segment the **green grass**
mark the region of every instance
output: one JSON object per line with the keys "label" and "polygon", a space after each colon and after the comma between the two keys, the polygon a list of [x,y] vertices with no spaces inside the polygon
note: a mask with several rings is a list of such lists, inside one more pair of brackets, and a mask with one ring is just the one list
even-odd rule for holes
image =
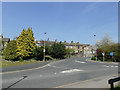
{"label": "green grass", "polygon": [[[33,59],[31,60],[19,62],[20,61],[13,62],[15,61],[9,61],[2,59],[2,56],[0,54],[0,67],[5,68],[3,67],[8,67],[20,65],[30,64],[35,63],[46,62],[44,61],[42,61],[38,60],[38,61]],[[46,61],[50,61],[57,60],[48,55],[44,56],[48,59],[49,58],[51,60],[46,60]]]}
{"label": "green grass", "polygon": [[14,66],[27,64],[37,63],[44,62],[42,61],[38,61],[34,60],[28,61],[19,62],[15,61],[17,62],[11,61],[7,61],[3,59],[1,59],[0,62],[0,67],[9,67]]}
{"label": "green grass", "polygon": [[116,86],[115,87],[113,90],[120,90],[120,85]]}

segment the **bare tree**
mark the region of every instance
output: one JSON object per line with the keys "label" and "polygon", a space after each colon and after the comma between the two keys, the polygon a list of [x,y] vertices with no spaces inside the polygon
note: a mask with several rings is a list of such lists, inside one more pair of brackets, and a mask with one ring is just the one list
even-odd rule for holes
{"label": "bare tree", "polygon": [[97,48],[104,45],[110,45],[115,44],[115,43],[110,36],[106,33],[103,38],[102,40],[97,41],[95,45]]}

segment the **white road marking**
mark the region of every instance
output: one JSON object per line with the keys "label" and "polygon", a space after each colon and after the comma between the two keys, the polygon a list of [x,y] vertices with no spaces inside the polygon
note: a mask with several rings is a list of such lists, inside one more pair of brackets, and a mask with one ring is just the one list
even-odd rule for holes
{"label": "white road marking", "polygon": [[39,76],[42,77],[42,75]]}
{"label": "white road marking", "polygon": [[117,67],[119,66],[107,65],[103,65],[103,67]]}
{"label": "white road marking", "polygon": [[49,63],[47,66],[51,66]]}
{"label": "white road marking", "polygon": [[76,69],[73,69],[69,70],[62,71],[59,73],[69,73],[76,72],[83,71],[85,70]]}
{"label": "white road marking", "polygon": [[85,62],[75,60],[75,62],[80,63],[87,63]]}

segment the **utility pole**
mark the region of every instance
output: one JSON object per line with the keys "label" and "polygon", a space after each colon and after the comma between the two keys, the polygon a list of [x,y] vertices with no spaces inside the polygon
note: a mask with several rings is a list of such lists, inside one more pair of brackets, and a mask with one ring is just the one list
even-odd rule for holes
{"label": "utility pole", "polygon": [[43,53],[44,57],[43,55],[43,61],[45,61],[45,39],[46,31],[44,34],[44,47],[43,51],[44,55]]}

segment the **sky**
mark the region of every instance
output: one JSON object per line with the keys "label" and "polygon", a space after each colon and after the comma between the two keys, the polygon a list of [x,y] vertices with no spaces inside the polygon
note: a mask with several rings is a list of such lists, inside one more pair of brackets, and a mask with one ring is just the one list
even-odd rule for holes
{"label": "sky", "polygon": [[49,37],[50,40],[53,41],[56,39],[59,41],[65,41],[70,42],[73,40],[74,42],[78,42],[78,41],[82,44],[91,44],[91,45],[95,44],[95,40],[94,35],[96,35],[96,40],[101,40],[107,32],[109,34],[112,39],[116,42],[118,41],[118,3],[116,2],[15,2],[2,2],[2,33],[5,38],[9,38],[12,40],[14,37],[19,36],[23,29],[27,29],[31,26],[34,34],[34,37],[38,40],[44,39],[44,32],[46,32],[47,33],[45,38],[47,39]]}

